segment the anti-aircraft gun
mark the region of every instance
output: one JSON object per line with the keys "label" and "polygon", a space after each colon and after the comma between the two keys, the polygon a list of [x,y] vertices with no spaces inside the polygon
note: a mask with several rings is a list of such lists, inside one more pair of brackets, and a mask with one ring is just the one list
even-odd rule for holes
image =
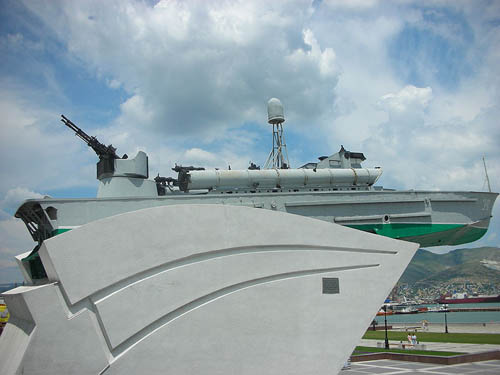
{"label": "anti-aircraft gun", "polygon": [[116,154],[116,149],[111,144],[107,146],[99,142],[96,137],[90,136],[87,134],[70,120],[62,114],[61,116],[61,121],[68,127],[75,132],[75,135],[82,139],[87,145],[93,149],[98,156],[100,160],[97,164],[97,178],[99,179],[106,175],[112,174],[114,171],[114,159],[128,159],[126,154],[121,158]]}

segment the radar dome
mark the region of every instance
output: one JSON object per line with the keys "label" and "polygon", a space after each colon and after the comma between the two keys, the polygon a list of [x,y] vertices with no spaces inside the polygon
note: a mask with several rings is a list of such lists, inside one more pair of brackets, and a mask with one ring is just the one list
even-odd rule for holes
{"label": "radar dome", "polygon": [[272,124],[276,124],[281,123],[285,121],[284,115],[283,106],[279,99],[275,98],[271,98],[268,102],[268,123]]}

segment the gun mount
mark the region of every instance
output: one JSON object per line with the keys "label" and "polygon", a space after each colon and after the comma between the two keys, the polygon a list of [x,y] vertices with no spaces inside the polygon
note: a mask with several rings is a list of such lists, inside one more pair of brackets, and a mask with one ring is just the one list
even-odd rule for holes
{"label": "gun mount", "polygon": [[160,176],[158,173],[158,176],[154,178],[155,183],[156,183],[158,194],[160,196],[162,196],[166,194],[166,188],[167,188],[171,191],[172,191],[172,187],[170,186],[178,186],[178,180],[174,178],[170,177],[166,177]]}
{"label": "gun mount", "polygon": [[190,177],[189,172],[192,171],[203,171],[206,169],[202,167],[198,167],[190,166],[185,167],[176,164],[174,168],[172,168],[172,170],[178,173],[178,177],[177,184],[182,191],[186,192],[190,191],[188,189],[188,184],[190,180]]}
{"label": "gun mount", "polygon": [[[135,157],[129,159],[125,153],[121,159],[116,153],[116,149],[111,144],[107,146],[98,141],[96,137],[90,136],[81,129],[65,116],[61,114],[61,121],[68,127],[75,132],[76,135],[92,148],[99,158],[97,165],[97,178],[99,181],[99,185],[97,194],[98,198],[142,196],[157,196],[159,191],[167,187],[167,183],[172,182],[167,179],[154,182],[149,180],[149,174],[148,157],[143,151],[139,151]],[[158,189],[155,184],[159,185]]]}
{"label": "gun mount", "polygon": [[[96,137],[90,136],[81,129],[64,115],[61,115],[61,121],[68,127],[76,133],[74,134],[84,141],[90,147],[91,147],[98,156],[100,160],[97,164],[97,178],[99,179],[103,176],[112,174],[115,169],[115,159],[121,159],[116,153],[116,149],[111,144],[107,146],[98,141]],[[127,159],[127,155],[125,154],[122,159]]]}

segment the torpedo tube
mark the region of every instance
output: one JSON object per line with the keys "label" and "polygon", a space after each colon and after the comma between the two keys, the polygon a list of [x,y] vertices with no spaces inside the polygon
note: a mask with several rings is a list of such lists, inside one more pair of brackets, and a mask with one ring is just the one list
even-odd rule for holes
{"label": "torpedo tube", "polygon": [[276,169],[254,170],[198,170],[189,171],[179,176],[179,188],[184,191],[204,189],[215,190],[256,189],[269,188],[289,188],[320,187],[325,188],[355,186],[362,186],[366,187],[374,184],[382,174],[381,168],[359,168],[334,169],[326,168],[324,169]]}

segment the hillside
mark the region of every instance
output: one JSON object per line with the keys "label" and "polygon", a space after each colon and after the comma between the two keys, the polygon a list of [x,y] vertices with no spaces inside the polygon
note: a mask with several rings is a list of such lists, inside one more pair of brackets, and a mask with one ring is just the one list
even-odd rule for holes
{"label": "hillside", "polygon": [[402,276],[399,281],[415,287],[435,286],[439,284],[465,283],[497,285],[500,287],[500,248],[494,247],[472,248],[474,249],[458,249],[446,254],[436,254],[424,249],[419,249]]}

